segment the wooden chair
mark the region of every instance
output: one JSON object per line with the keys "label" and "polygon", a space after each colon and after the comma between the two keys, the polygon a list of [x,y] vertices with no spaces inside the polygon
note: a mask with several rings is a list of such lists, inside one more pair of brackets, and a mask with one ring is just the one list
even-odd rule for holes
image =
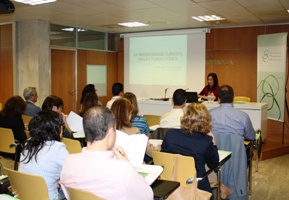
{"label": "wooden chair", "polygon": [[[178,164],[177,179],[176,181],[180,182],[180,185],[186,187],[190,187],[192,186],[187,184],[188,179],[192,178],[195,176],[196,172],[195,165],[195,161],[193,157],[185,156],[180,155],[179,157]],[[155,165],[160,165],[164,167],[164,169],[161,175],[160,174],[160,179],[169,180],[171,180],[171,176],[173,169],[174,160],[175,154],[161,152],[153,151],[151,151],[153,159]]]}
{"label": "wooden chair", "polygon": [[67,151],[71,154],[80,153],[82,151],[82,147],[79,141],[77,140],[70,139],[66,138],[62,138],[62,142],[66,145]]}
{"label": "wooden chair", "polygon": [[0,112],[2,109],[2,103],[0,103]]}
{"label": "wooden chair", "polygon": [[15,142],[14,135],[12,129],[4,128],[0,128],[0,152],[11,153],[11,154],[15,154],[15,157],[14,168],[16,171],[18,163],[17,160],[17,152],[16,152],[18,148],[17,147],[18,145],[22,145],[16,141]]}
{"label": "wooden chair", "polygon": [[[26,115],[22,115],[22,117],[24,124],[27,124],[28,125],[30,121],[33,117],[31,116]],[[24,131],[28,139],[30,136],[29,132],[31,131],[25,130]]]}
{"label": "wooden chair", "polygon": [[15,196],[16,197],[22,200],[30,200],[34,199],[43,200],[48,200],[49,196],[47,186],[45,181],[43,177],[17,171],[7,168],[4,167],[4,169],[7,173],[12,187],[13,192]]}
{"label": "wooden chair", "polygon": [[239,102],[241,101],[242,102],[250,102],[250,98],[249,97],[241,96],[235,96],[234,98],[234,102],[240,101]]}
{"label": "wooden chair", "polygon": [[30,120],[34,117],[26,115],[22,115],[22,117],[24,124],[29,124]]}
{"label": "wooden chair", "polygon": [[[196,169],[191,166],[195,166],[195,161],[193,157],[180,155],[179,157],[178,164],[177,181],[181,183],[180,184],[181,186],[190,187],[192,186],[187,183],[192,183],[195,173],[196,175]],[[152,155],[154,164],[163,166],[165,168],[160,176],[160,179],[169,180],[171,180],[171,173],[172,173],[175,154],[167,153],[162,152],[152,151]],[[219,183],[212,182],[211,185],[211,189],[215,188],[219,190]],[[204,177],[198,177],[199,180],[208,176],[211,173],[207,173]],[[218,191],[216,194],[217,200],[219,196],[220,196]],[[211,174],[213,171],[212,169]]]}
{"label": "wooden chair", "polygon": [[74,188],[67,188],[66,186],[66,190],[69,196],[69,199],[72,200],[81,200],[79,199],[88,200],[101,200],[103,199],[99,197],[90,192]]}
{"label": "wooden chair", "polygon": [[149,126],[158,125],[160,122],[160,116],[156,115],[143,115],[146,119],[148,123]]}

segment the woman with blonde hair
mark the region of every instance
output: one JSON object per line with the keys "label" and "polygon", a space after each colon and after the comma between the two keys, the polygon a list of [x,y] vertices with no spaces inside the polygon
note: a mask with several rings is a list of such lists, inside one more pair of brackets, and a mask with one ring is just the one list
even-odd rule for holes
{"label": "woman with blonde hair", "polygon": [[131,134],[135,134],[140,133],[139,129],[137,127],[133,127],[131,123],[131,120],[132,114],[134,110],[134,106],[131,101],[125,98],[117,98],[113,103],[111,109],[112,113],[115,115],[116,123],[116,129],[126,133],[130,135]]}
{"label": "woman with blonde hair", "polygon": [[[195,161],[195,165],[197,172],[197,177],[203,177],[206,172],[205,165],[207,165],[211,170],[218,166],[219,162],[219,158],[218,151],[213,134],[211,132],[211,117],[206,107],[203,104],[193,103],[186,107],[184,116],[181,119],[181,129],[169,129],[167,132],[162,144],[162,148],[161,151],[164,152],[184,155],[194,157]],[[208,179],[209,178],[205,178],[198,182],[198,188],[212,193]]]}
{"label": "woman with blonde hair", "polygon": [[146,134],[149,138],[150,134],[150,130],[146,119],[143,115],[139,115],[139,110],[136,95],[130,92],[126,92],[123,96],[125,98],[126,98],[131,101],[134,107],[134,109],[132,113],[131,122],[132,126],[135,127],[139,128],[141,134]]}

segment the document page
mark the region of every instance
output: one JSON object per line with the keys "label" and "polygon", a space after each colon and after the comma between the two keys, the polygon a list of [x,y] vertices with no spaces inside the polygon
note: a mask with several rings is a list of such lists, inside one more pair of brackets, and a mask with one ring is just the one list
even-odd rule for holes
{"label": "document page", "polygon": [[82,117],[75,113],[76,112],[71,111],[67,117],[66,120],[69,127],[73,132],[84,132],[83,128]]}
{"label": "document page", "polygon": [[151,185],[160,175],[163,171],[163,167],[158,165],[142,165],[141,168],[136,168],[139,174],[143,176],[145,178],[149,185]]}
{"label": "document page", "polygon": [[132,164],[133,165],[136,167],[141,167],[143,162],[144,157],[146,148],[147,146],[148,138],[146,135],[142,134],[137,134],[129,135],[121,131],[117,130],[116,133],[116,145],[117,145],[121,146],[124,150],[128,158]]}

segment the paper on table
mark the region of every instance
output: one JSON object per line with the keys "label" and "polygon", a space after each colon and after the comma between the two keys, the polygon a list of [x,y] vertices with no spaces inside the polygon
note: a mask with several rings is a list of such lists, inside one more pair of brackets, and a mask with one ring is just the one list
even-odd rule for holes
{"label": "paper on table", "polygon": [[154,125],[149,127],[150,131],[155,131],[158,127],[159,129],[160,125]]}
{"label": "paper on table", "polygon": [[136,169],[140,175],[142,175],[148,183],[150,185],[156,180],[163,171],[163,167],[158,165],[143,165],[139,168],[136,168]]}
{"label": "paper on table", "polygon": [[75,113],[76,112],[71,111],[67,117],[66,120],[69,127],[73,132],[84,132],[83,128],[82,117]]}
{"label": "paper on table", "polygon": [[163,140],[159,139],[149,139],[149,143],[156,147],[162,144]]}
{"label": "paper on table", "polygon": [[121,131],[117,130],[116,133],[116,143],[114,144],[121,146],[124,150],[130,162],[136,167],[141,167],[143,162],[144,157],[147,144],[148,140],[148,137],[144,134],[137,134],[129,135]]}
{"label": "paper on table", "polygon": [[231,154],[233,153],[231,151],[219,150],[218,149],[219,158],[219,162],[220,162],[225,159],[225,158]]}

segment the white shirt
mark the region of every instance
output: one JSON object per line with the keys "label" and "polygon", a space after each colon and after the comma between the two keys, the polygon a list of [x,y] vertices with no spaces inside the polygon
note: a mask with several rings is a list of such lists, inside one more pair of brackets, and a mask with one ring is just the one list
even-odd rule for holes
{"label": "white shirt", "polygon": [[122,96],[113,96],[111,100],[107,102],[106,107],[110,109],[111,109],[111,107],[113,103],[116,99],[120,98]]}
{"label": "white shirt", "polygon": [[181,118],[184,114],[184,110],[181,108],[174,108],[176,109],[172,109],[168,112],[162,115],[160,121],[160,127],[167,128],[179,128],[180,126],[180,120]]}

